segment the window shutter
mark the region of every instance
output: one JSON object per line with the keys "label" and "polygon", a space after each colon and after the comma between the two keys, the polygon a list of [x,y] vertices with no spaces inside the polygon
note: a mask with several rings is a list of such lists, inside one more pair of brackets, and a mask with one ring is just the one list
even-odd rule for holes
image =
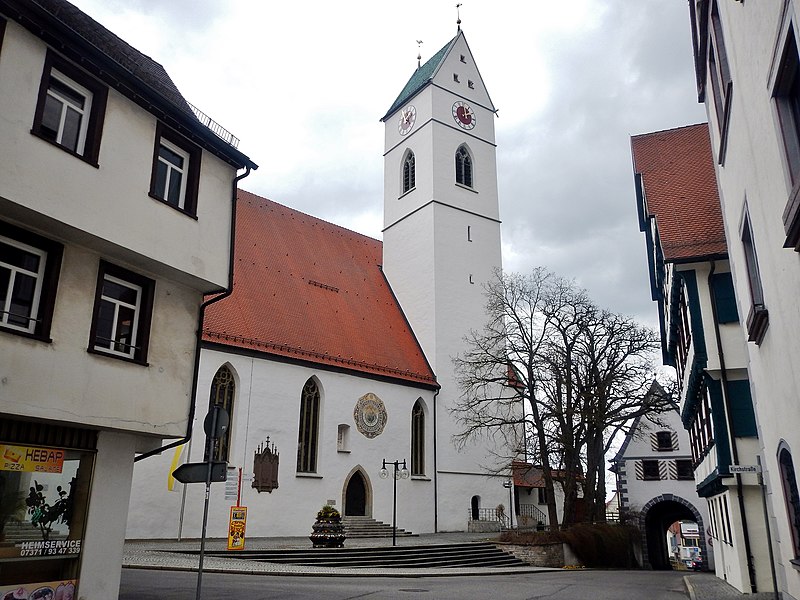
{"label": "window shutter", "polygon": [[711,285],[713,289],[717,313],[717,319],[720,324],[738,322],[739,318],[736,303],[735,291],[733,285],[731,273],[719,273],[713,275],[711,281]]}

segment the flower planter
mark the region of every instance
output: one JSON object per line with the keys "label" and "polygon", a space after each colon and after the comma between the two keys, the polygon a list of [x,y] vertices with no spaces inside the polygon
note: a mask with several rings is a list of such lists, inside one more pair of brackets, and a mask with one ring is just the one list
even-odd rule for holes
{"label": "flower planter", "polygon": [[312,526],[312,534],[308,537],[312,542],[314,548],[327,547],[331,548],[336,547],[343,547],[346,536],[339,512],[329,506],[325,506],[317,515],[317,520]]}

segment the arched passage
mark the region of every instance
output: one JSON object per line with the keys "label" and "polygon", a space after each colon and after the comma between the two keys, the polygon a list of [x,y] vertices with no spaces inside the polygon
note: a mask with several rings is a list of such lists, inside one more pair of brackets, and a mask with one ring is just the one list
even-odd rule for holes
{"label": "arched passage", "polygon": [[666,545],[666,532],[670,525],[677,521],[686,520],[697,523],[700,534],[700,547],[702,556],[707,566],[709,561],[702,517],[693,505],[681,497],[670,494],[664,494],[651,500],[643,507],[640,518],[640,526],[643,537],[643,544],[642,548],[644,565],[656,570],[667,570],[671,569],[670,557]]}
{"label": "arched passage", "polygon": [[344,516],[371,516],[372,512],[372,498],[371,487],[368,479],[361,468],[357,467],[346,477],[343,493],[343,512]]}

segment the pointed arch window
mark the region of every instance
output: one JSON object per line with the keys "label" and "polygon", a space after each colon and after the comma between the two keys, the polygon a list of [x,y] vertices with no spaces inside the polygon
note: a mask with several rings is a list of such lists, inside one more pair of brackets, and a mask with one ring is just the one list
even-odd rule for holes
{"label": "pointed arch window", "polygon": [[415,158],[414,153],[409,149],[404,156],[403,165],[402,193],[406,193],[415,187]]}
{"label": "pointed arch window", "polygon": [[300,407],[300,415],[298,437],[297,464],[297,473],[315,473],[317,469],[317,457],[318,439],[320,396],[319,388],[313,379],[309,379],[305,384],[302,391]]}
{"label": "pointed arch window", "polygon": [[457,150],[455,156],[455,161],[456,183],[472,188],[473,186],[473,170],[472,159],[466,147],[462,145]]}
{"label": "pointed arch window", "polygon": [[[215,375],[212,381],[210,393],[210,410],[215,406],[219,406],[225,410],[229,416],[229,421],[232,425],[233,419],[233,414],[235,390],[235,381],[232,373],[227,366],[222,366]],[[210,449],[210,458],[212,461],[227,462],[229,459],[230,445],[230,433],[232,428],[230,425],[224,435],[216,440],[213,448]],[[209,460],[209,450],[207,447],[205,460]]]}
{"label": "pointed arch window", "polygon": [[800,499],[793,462],[791,454],[787,448],[783,447],[779,452],[779,465],[782,484],[791,534],[793,551],[794,558],[800,557]]}
{"label": "pointed arch window", "polygon": [[411,475],[424,475],[425,471],[425,454],[424,450],[425,436],[425,420],[424,411],[421,403],[418,399],[412,410],[411,419]]}

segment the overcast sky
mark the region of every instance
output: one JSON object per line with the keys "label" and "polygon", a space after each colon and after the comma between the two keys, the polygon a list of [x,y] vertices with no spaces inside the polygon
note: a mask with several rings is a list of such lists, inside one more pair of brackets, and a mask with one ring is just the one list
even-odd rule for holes
{"label": "overcast sky", "polygon": [[[629,136],[706,121],[704,108],[696,102],[687,0],[573,0],[564,3],[541,0],[463,0],[460,12],[463,30],[498,113],[496,128],[504,269],[525,272],[540,264],[579,282],[602,307],[633,316],[655,327],[656,306],[649,298],[643,235],[638,231]],[[456,34],[456,0],[348,0],[337,2],[314,0],[279,2],[259,0],[72,0],[76,5],[132,45],[164,65],[186,98],[241,139],[239,148],[261,167],[241,183],[243,188],[321,218],[381,239],[383,197],[383,116],[416,68],[419,39],[424,63]]]}

